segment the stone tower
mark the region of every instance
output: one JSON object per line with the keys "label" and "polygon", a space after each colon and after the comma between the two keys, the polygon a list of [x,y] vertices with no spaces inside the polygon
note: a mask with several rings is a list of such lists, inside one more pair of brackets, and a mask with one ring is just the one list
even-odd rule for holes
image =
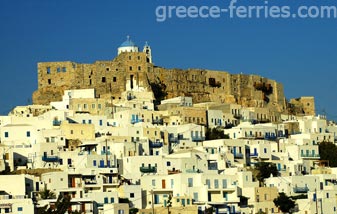
{"label": "stone tower", "polygon": [[152,57],[151,48],[148,44],[147,42],[146,42],[143,49],[143,52],[146,53],[147,61],[148,63],[152,63]]}

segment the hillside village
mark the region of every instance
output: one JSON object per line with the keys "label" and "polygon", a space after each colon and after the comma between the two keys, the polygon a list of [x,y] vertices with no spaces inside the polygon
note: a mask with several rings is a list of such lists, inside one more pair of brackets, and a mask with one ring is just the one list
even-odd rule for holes
{"label": "hillside village", "polygon": [[[8,115],[0,116],[0,213],[42,213],[41,209],[58,207],[58,196],[70,198],[65,213],[108,214],[123,214],[132,213],[149,214],[172,213],[240,213],[244,214],[267,213],[282,213],[273,201],[282,193],[298,198],[292,212],[301,214],[320,213],[332,214],[337,212],[337,168],[329,167],[329,163],[320,157],[319,143],[336,141],[337,126],[321,115],[316,115],[314,97],[302,97],[288,101],[284,98],[282,84],[254,75],[232,75],[225,72],[196,70],[180,71],[161,68],[153,65],[150,46],[146,44],[142,53],[129,38],[118,49],[118,55],[114,60],[82,65],[69,62],[38,63],[38,89],[33,95],[34,105],[17,106]],[[258,167],[262,162],[276,167],[277,173],[261,180],[257,175]],[[181,80],[174,79],[176,71],[184,74]]]}

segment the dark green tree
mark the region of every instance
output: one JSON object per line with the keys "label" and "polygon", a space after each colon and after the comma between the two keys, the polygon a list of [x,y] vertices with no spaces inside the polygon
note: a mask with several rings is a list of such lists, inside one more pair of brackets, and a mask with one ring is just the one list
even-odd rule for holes
{"label": "dark green tree", "polygon": [[337,146],[334,144],[330,142],[322,142],[320,143],[319,144],[319,150],[320,158],[321,160],[325,160],[329,161],[329,166],[332,167],[337,167]]}
{"label": "dark green tree", "polygon": [[224,130],[220,128],[210,128],[208,129],[207,129],[205,134],[206,136],[206,140],[225,139],[229,139],[229,136],[224,134]]}
{"label": "dark green tree", "polygon": [[[66,213],[66,212],[71,205],[70,200],[71,202],[71,197],[66,195],[62,195],[60,194],[57,199],[55,206],[51,206],[48,208],[47,208],[48,206],[47,205],[43,207],[39,207],[38,210],[38,214],[62,214]],[[75,211],[70,213],[79,213]]]}
{"label": "dark green tree", "polygon": [[277,175],[278,177],[278,171],[275,164],[274,163],[266,162],[258,162],[255,167],[256,167],[257,172],[258,171],[256,176],[257,180],[260,182],[261,185],[264,181],[264,179],[268,178],[272,175],[276,177]]}
{"label": "dark green tree", "polygon": [[47,189],[45,189],[39,192],[39,194],[40,198],[44,200],[45,199],[55,199],[56,197],[55,193]]}
{"label": "dark green tree", "polygon": [[292,213],[292,211],[295,207],[296,204],[295,201],[294,201],[284,193],[283,192],[278,194],[280,195],[275,199],[273,201],[276,207],[280,207],[278,208],[284,213]]}

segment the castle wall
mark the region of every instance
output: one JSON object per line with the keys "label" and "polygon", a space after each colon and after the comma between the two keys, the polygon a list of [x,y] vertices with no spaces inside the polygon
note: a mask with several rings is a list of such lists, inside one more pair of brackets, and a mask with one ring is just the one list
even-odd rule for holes
{"label": "castle wall", "polygon": [[165,90],[167,94],[166,98],[171,98],[179,96],[192,96],[194,103],[207,102],[232,103],[236,103],[246,107],[272,108],[275,111],[282,112],[286,109],[286,105],[282,85],[276,81],[261,77],[257,75],[233,74],[222,71],[216,71],[201,69],[168,69],[157,67],[152,64],[147,62],[146,54],[142,52],[126,52],[121,54],[111,61],[97,61],[92,64],[82,64],[71,62],[44,62],[38,63],[38,90],[33,93],[33,102],[36,104],[47,104],[52,101],[59,101],[62,99],[63,91],[67,89],[73,89],[94,88],[96,92],[96,97],[106,99],[121,99],[121,92],[128,90],[138,90],[142,88],[145,90],[151,90],[150,83],[161,83],[165,86]]}

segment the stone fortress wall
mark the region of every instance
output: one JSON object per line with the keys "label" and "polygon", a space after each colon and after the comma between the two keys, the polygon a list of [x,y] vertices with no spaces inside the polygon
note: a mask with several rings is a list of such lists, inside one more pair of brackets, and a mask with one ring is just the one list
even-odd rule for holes
{"label": "stone fortress wall", "polygon": [[251,107],[268,108],[279,113],[287,112],[288,105],[285,98],[282,84],[270,79],[256,75],[238,74],[233,74],[223,71],[217,71],[201,69],[168,69],[156,66],[152,63],[151,50],[149,46],[145,46],[143,52],[121,51],[115,59],[104,61],[97,61],[92,64],[83,64],[66,61],[67,62],[42,62],[38,63],[38,88],[33,94],[33,104],[48,104],[52,101],[61,101],[64,90],[93,88],[95,89],[97,98],[116,99],[120,99],[121,93],[127,89],[126,86],[129,85],[131,90],[135,87],[142,87],[151,91],[151,83],[161,84],[167,94],[166,98],[170,98],[178,96],[193,96],[193,103],[207,102],[209,101],[223,103],[236,103],[246,107]]}

